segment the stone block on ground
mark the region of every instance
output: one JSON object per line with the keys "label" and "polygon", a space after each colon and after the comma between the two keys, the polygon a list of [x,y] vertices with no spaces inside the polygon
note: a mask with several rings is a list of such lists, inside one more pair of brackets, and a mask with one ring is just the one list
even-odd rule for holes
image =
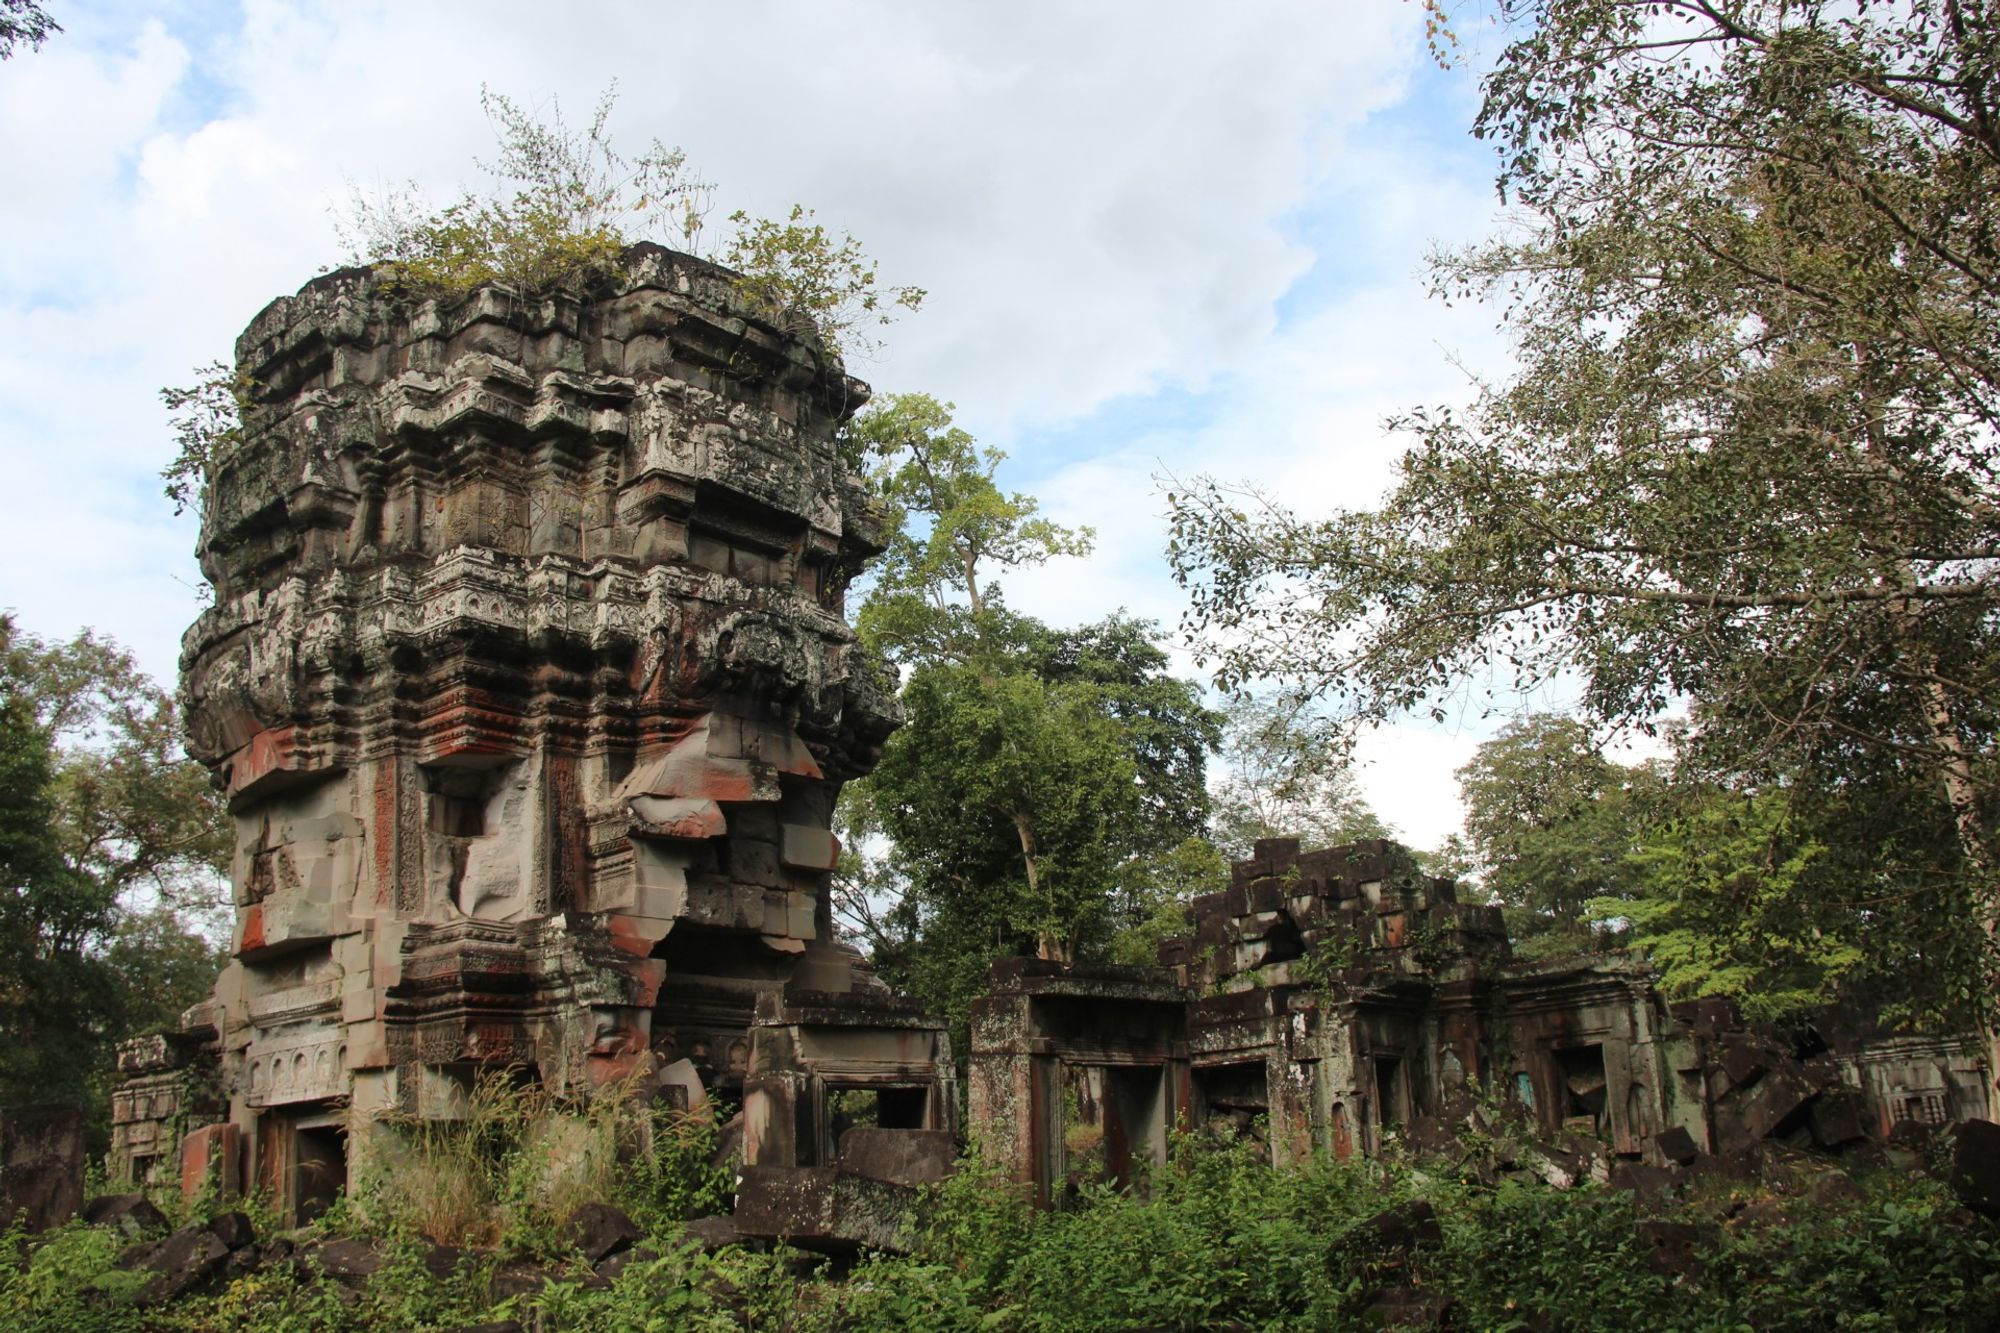
{"label": "stone block on ground", "polygon": [[301,1266],[349,1287],[360,1288],[383,1266],[384,1259],[380,1251],[367,1242],[347,1239],[330,1239],[303,1244],[295,1251],[294,1260]]}
{"label": "stone block on ground", "polygon": [[593,1270],[596,1276],[607,1281],[615,1281],[629,1264],[651,1262],[661,1257],[650,1246],[638,1244],[614,1252],[595,1265]]}
{"label": "stone block on ground", "polygon": [[86,1202],[81,1211],[82,1220],[89,1224],[113,1228],[129,1240],[137,1240],[150,1234],[166,1231],[168,1224],[167,1219],[142,1192],[133,1192],[117,1195],[97,1196]]}
{"label": "stone block on ground", "polygon": [[861,1249],[901,1252],[908,1250],[910,1224],[919,1196],[918,1189],[827,1168],[794,1168],[746,1166],[738,1187],[733,1222],[743,1236],[780,1241],[802,1248],[843,1254]]}
{"label": "stone block on ground", "polygon": [[1671,1193],[1678,1177],[1674,1169],[1635,1161],[1619,1161],[1612,1166],[1609,1183],[1611,1188],[1631,1191],[1639,1202],[1648,1203],[1661,1199]]}
{"label": "stone block on ground", "polygon": [[1894,1122],[1885,1140],[1884,1151],[1888,1164],[1900,1170],[1919,1171],[1928,1169],[1931,1163],[1936,1134],[1932,1126],[1922,1121],[1905,1119]]}
{"label": "stone block on ground", "polygon": [[22,1218],[27,1229],[39,1233],[75,1217],[83,1203],[84,1151],[84,1122],[81,1108],[71,1103],[12,1107],[0,1111],[0,1229]]}
{"label": "stone block on ground", "polygon": [[722,1249],[744,1243],[745,1237],[732,1216],[718,1215],[694,1220],[686,1224],[682,1232],[682,1238],[704,1253],[713,1253]]}
{"label": "stone block on ground", "polygon": [[496,1303],[517,1299],[528,1299],[540,1294],[550,1281],[549,1275],[538,1266],[517,1263],[499,1267],[490,1278],[489,1297]]}
{"label": "stone block on ground", "polygon": [[1734,1186],[1755,1183],[1760,1179],[1760,1162],[1754,1154],[1741,1150],[1729,1153],[1701,1156],[1684,1168],[1686,1178],[1703,1186],[1711,1187]]}
{"label": "stone block on ground", "polygon": [[956,1157],[953,1137],[948,1131],[893,1129],[862,1126],[849,1129],[841,1138],[836,1166],[840,1171],[905,1186],[916,1186],[940,1182],[950,1173]]}
{"label": "stone block on ground", "polygon": [[1755,1082],[1778,1063],[1779,1055],[1745,1034],[1736,1034],[1721,1049],[1719,1063],[1732,1088],[1741,1088]]}
{"label": "stone block on ground", "polygon": [[207,1229],[219,1239],[231,1251],[242,1249],[254,1244],[256,1238],[252,1224],[248,1216],[240,1210],[232,1210],[217,1215],[207,1223]]}
{"label": "stone block on ground", "polygon": [[160,1242],[148,1244],[120,1259],[120,1266],[136,1271],[145,1270],[153,1275],[140,1290],[136,1299],[141,1306],[152,1306],[172,1301],[197,1290],[219,1275],[230,1257],[230,1249],[205,1226],[193,1225],[178,1230]]}
{"label": "stone block on ground", "polygon": [[1442,1116],[1419,1115],[1412,1118],[1405,1130],[1405,1144],[1409,1151],[1419,1155],[1432,1156],[1449,1152],[1458,1145],[1461,1125]]}
{"label": "stone block on ground", "polygon": [[1725,1153],[1745,1149],[1769,1136],[1819,1092],[1820,1088],[1805,1074],[1796,1061],[1785,1060],[1767,1072],[1752,1086],[1732,1092],[1716,1107],[1717,1148]]}
{"label": "stone block on ground", "polygon": [[1868,1118],[1865,1100],[1858,1089],[1832,1088],[1814,1099],[1808,1109],[1808,1122],[1814,1144],[1823,1149],[1838,1149],[1866,1138]]}
{"label": "stone block on ground", "polygon": [[1866,1194],[1844,1170],[1831,1169],[1816,1177],[1807,1189],[1805,1197],[1818,1208],[1846,1207],[1865,1202]]}
{"label": "stone block on ground", "polygon": [[582,1205],[571,1213],[564,1226],[565,1239],[594,1266],[615,1253],[629,1248],[641,1238],[640,1230],[627,1214],[609,1203],[594,1202]]}
{"label": "stone block on ground", "polygon": [[1675,1126],[1656,1135],[1653,1142],[1664,1160],[1678,1166],[1689,1166],[1700,1154],[1700,1149],[1687,1129],[1682,1126]]}

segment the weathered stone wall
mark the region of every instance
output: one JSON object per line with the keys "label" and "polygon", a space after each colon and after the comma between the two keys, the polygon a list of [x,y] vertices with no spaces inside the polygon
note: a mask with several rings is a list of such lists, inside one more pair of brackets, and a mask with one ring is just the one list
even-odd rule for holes
{"label": "weathered stone wall", "polygon": [[1533,1170],[1561,1182],[1754,1149],[1769,1140],[1833,1150],[1913,1122],[1918,1129],[1988,1115],[1983,1072],[1962,1045],[1933,1039],[1849,1039],[1836,1051],[1814,1029],[1786,1034],[1745,1024],[1726,1000],[1666,1004],[1645,961],[1614,952],[1514,961],[1498,908],[1458,903],[1452,883],[1423,874],[1408,850],[1378,839],[1301,855],[1296,839],[1267,839],[1233,869],[1229,889],[1193,900],[1193,933],[1160,946],[1162,970],[1067,968],[1018,960],[994,968],[992,991],[973,1006],[969,1114],[986,1152],[1046,1201],[1092,1171],[1119,1179],[1136,1143],[1155,1143],[1156,1118],[1110,1088],[1167,1087],[1172,1115],[1223,1133],[1258,1135],[1274,1163],[1379,1152],[1394,1138],[1436,1151],[1501,1109],[1536,1126]]}

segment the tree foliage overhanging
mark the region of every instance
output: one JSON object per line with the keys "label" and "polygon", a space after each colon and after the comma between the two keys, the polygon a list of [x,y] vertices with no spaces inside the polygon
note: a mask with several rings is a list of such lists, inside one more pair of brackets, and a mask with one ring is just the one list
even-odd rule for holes
{"label": "tree foliage overhanging", "polygon": [[0,60],[9,59],[20,44],[31,50],[37,49],[52,35],[62,30],[36,0],[0,0]]}
{"label": "tree foliage overhanging", "polygon": [[1976,945],[1964,884],[1927,861],[1951,836],[1937,827],[1943,804],[1927,791],[1821,790],[1806,782],[1719,781],[1690,762],[1617,763],[1604,756],[1597,731],[1575,718],[1534,713],[1506,726],[1458,771],[1466,806],[1464,858],[1505,912],[1517,954],[1534,957],[1608,947],[1641,949],[1654,964],[1668,999],[1727,996],[1756,1020],[1804,1020],[1836,1002],[1895,1024],[1915,1019],[1963,1019],[1969,1009],[1960,989],[1980,968],[1956,952]]}
{"label": "tree foliage overhanging", "polygon": [[1993,844],[1994,701],[2000,681],[2000,491],[1994,471],[2000,408],[2000,120],[1993,100],[2000,35],[1990,6],[1923,0],[1904,6],[1793,4],[1767,0],[1511,0],[1500,7],[1514,34],[1488,79],[1477,131],[1499,148],[1502,192],[1518,211],[1518,233],[1435,261],[1440,293],[1499,299],[1513,328],[1520,373],[1483,391],[1469,411],[1419,410],[1397,423],[1414,441],[1380,506],[1310,521],[1261,496],[1204,480],[1175,494],[1171,559],[1193,602],[1184,628],[1211,643],[1225,684],[1272,671],[1363,720],[1430,705],[1469,677],[1503,692],[1574,682],[1591,716],[1646,725],[1679,703],[1693,706],[1688,756],[1717,774],[1810,787],[1816,799],[1886,809],[1922,792],[1936,840],[1913,857],[1937,918],[1984,927],[1985,949],[1933,939],[1963,971],[1960,999],[1989,1005],[2000,900]]}
{"label": "tree foliage overhanging", "polygon": [[[865,937],[885,974],[961,1024],[995,956],[1025,952],[1064,961],[1115,952],[1114,941],[1135,930],[1147,940],[1171,930],[1187,876],[1220,878],[1221,859],[1200,843],[1210,810],[1204,772],[1221,722],[1190,683],[1173,677],[1152,625],[1118,614],[1076,629],[1058,629],[1008,609],[1001,590],[1005,573],[1088,551],[1092,534],[1044,518],[1032,497],[1002,490],[995,479],[1002,456],[953,424],[950,405],[915,393],[884,399],[854,421],[843,444],[885,507],[893,537],[854,619],[866,645],[906,673],[902,693],[909,721],[889,742],[876,774],[844,795],[849,851],[837,891],[845,925]],[[887,839],[886,855],[869,855],[871,837]],[[1146,950],[1136,935],[1126,951]]]}
{"label": "tree foliage overhanging", "polygon": [[205,996],[219,968],[220,953],[205,929],[232,845],[225,815],[203,769],[182,753],[174,701],[145,678],[127,652],[87,632],[66,643],[44,643],[0,617],[0,1104],[73,1100],[85,1103],[101,1138],[116,1041],[174,1025],[182,1010]]}

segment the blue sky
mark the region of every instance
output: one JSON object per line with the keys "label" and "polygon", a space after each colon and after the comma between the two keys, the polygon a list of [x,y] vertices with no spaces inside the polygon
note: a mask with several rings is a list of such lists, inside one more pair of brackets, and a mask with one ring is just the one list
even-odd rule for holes
{"label": "blue sky", "polygon": [[[44,637],[93,626],[130,644],[156,676],[172,677],[179,633],[198,609],[192,520],[173,516],[154,475],[174,451],[156,390],[223,354],[258,308],[340,259],[330,212],[356,183],[413,181],[439,197],[479,179],[471,161],[492,146],[477,100],[482,82],[530,104],[554,97],[577,119],[615,77],[619,140],[678,143],[731,208],[774,214],[799,201],[864,240],[887,280],[929,288],[925,309],[892,328],[883,358],[853,368],[882,392],[925,390],[958,403],[961,424],[1011,455],[1004,478],[1062,520],[1098,529],[1097,554],[1019,577],[1008,596],[1019,607],[1070,624],[1123,608],[1173,624],[1181,601],[1165,572],[1158,475],[1205,472],[1262,483],[1309,511],[1366,503],[1384,486],[1400,445],[1380,428],[1391,411],[1469,396],[1463,364],[1499,374],[1507,363],[1491,313],[1427,301],[1420,271],[1428,247],[1471,242],[1497,225],[1490,154],[1467,136],[1477,92],[1468,73],[1431,64],[1413,2],[923,4],[920,0],[550,6],[537,0],[55,4],[64,32],[0,72],[0,477],[0,605]],[[1443,728],[1408,723],[1363,743],[1364,789],[1413,842],[1434,843],[1458,821],[1454,768],[1484,734],[1472,719]]]}

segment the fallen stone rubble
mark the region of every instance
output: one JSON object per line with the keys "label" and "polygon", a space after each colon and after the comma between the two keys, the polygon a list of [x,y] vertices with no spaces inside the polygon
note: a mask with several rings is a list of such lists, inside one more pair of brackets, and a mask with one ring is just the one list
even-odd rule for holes
{"label": "fallen stone rubble", "polygon": [[[1537,1177],[1559,1187],[1593,1178],[1632,1195],[1644,1262],[1667,1278],[1695,1281],[1707,1276],[1707,1257],[1727,1231],[1779,1224],[1789,1207],[1821,1212],[1857,1205],[1867,1197],[1850,1172],[1869,1166],[1932,1173],[1946,1180],[1963,1209],[1956,1219],[1969,1224],[1975,1215],[2000,1219],[2000,1124],[1975,1119],[1938,1134],[1914,1122],[1890,1144],[1851,1138],[1831,1152],[1766,1138],[1724,1153],[1669,1152],[1666,1166],[1621,1159],[1606,1164],[1600,1151],[1572,1139],[1511,1138],[1523,1122],[1496,1125],[1470,1107],[1458,1135],[1439,1138],[1434,1124],[1423,1147],[1412,1146],[1422,1173],[1444,1166],[1491,1185],[1510,1175]],[[1328,1252],[1328,1265],[1370,1283],[1365,1309],[1371,1326],[1386,1328],[1456,1328],[1450,1299],[1423,1284],[1422,1255],[1443,1244],[1434,1206],[1418,1197],[1349,1228]],[[1534,1312],[1523,1310],[1520,1327],[1534,1329],[1553,1326]]]}
{"label": "fallen stone rubble", "polygon": [[[216,1291],[249,1274],[288,1268],[302,1277],[327,1279],[351,1304],[390,1260],[384,1250],[369,1240],[311,1235],[310,1231],[259,1240],[248,1214],[234,1210],[167,1232],[165,1218],[139,1193],[94,1198],[83,1208],[83,1220],[141,1237],[119,1254],[114,1267],[144,1278],[132,1299],[139,1308],[149,1308]],[[562,1230],[578,1256],[570,1267],[515,1263],[495,1267],[489,1281],[493,1301],[535,1292],[551,1281],[582,1282],[587,1286],[606,1287],[629,1262],[660,1257],[640,1242],[641,1232],[628,1215],[611,1205],[593,1202],[574,1211]],[[442,1280],[491,1260],[492,1252],[423,1242],[418,1255],[431,1277]],[[498,1331],[512,1326],[505,1323],[481,1327]],[[731,1243],[746,1243],[739,1234]]]}

